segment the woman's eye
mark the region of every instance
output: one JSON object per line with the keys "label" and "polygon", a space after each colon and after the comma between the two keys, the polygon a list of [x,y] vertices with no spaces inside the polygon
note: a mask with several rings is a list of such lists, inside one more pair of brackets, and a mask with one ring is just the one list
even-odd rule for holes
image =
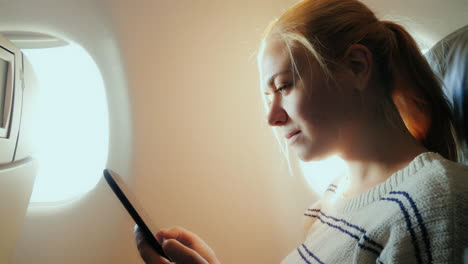
{"label": "woman's eye", "polygon": [[284,93],[286,90],[288,88],[292,85],[290,84],[286,84],[282,86],[281,86],[274,91],[277,92]]}

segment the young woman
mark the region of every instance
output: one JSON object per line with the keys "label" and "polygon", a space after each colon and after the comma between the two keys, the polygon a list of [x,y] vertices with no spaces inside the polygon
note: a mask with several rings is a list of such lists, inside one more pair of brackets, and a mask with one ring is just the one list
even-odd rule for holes
{"label": "young woman", "polygon": [[[468,167],[455,163],[457,156],[456,140],[452,132],[452,118],[439,83],[411,37],[400,25],[386,21],[379,21],[365,5],[355,0],[303,0],[289,9],[268,27],[260,48],[258,59],[261,85],[268,111],[268,122],[303,161],[321,160],[336,153],[348,164],[349,172],[331,184],[320,200],[306,211],[306,240],[286,257],[283,263],[462,263],[463,249],[468,247]],[[167,255],[176,263],[219,263],[214,252],[196,235],[179,227],[159,231],[157,237]],[[150,249],[137,229],[135,235],[140,254],[147,263],[170,263]]]}

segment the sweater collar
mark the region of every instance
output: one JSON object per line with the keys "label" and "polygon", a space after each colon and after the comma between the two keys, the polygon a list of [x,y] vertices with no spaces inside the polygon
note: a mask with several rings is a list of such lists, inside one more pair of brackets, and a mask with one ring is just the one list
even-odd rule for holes
{"label": "sweater collar", "polygon": [[346,183],[346,177],[342,177],[339,181],[334,195],[330,196],[325,203],[331,203],[332,207],[339,211],[345,211],[354,210],[365,206],[375,201],[379,200],[385,195],[394,190],[404,182],[415,175],[423,168],[432,164],[436,160],[444,159],[439,154],[432,152],[425,152],[415,157],[406,167],[405,167],[392,174],[387,180],[373,187],[360,195],[347,198],[341,196],[342,188]]}

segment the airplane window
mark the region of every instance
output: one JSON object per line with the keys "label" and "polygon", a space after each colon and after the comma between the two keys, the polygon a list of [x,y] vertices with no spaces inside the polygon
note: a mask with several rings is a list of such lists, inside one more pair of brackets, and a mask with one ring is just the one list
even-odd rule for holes
{"label": "airplane window", "polygon": [[343,176],[347,171],[347,167],[345,162],[337,156],[333,156],[329,158],[322,161],[308,162],[304,162],[300,161],[299,165],[306,180],[311,188],[318,194],[323,194],[333,180],[340,176]]}
{"label": "airplane window", "polygon": [[63,47],[40,49],[24,49],[23,51],[31,63],[37,77],[39,87],[38,112],[34,121],[36,152],[34,156],[39,161],[39,169],[29,205],[40,204],[52,204],[70,201],[91,190],[97,183],[100,178],[107,159],[109,126],[106,97],[102,78],[95,62],[87,52],[77,45],[71,44]]}

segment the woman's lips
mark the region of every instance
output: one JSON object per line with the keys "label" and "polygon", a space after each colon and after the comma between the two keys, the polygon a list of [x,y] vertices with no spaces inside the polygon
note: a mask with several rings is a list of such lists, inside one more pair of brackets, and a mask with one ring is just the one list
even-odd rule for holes
{"label": "woman's lips", "polygon": [[300,135],[300,131],[296,131],[298,132],[292,133],[288,135],[290,137],[286,140],[288,140],[288,144],[293,144]]}
{"label": "woman's lips", "polygon": [[294,131],[290,133],[289,132],[286,136],[286,140],[287,138],[288,140],[292,138],[294,136],[300,133],[300,131]]}

